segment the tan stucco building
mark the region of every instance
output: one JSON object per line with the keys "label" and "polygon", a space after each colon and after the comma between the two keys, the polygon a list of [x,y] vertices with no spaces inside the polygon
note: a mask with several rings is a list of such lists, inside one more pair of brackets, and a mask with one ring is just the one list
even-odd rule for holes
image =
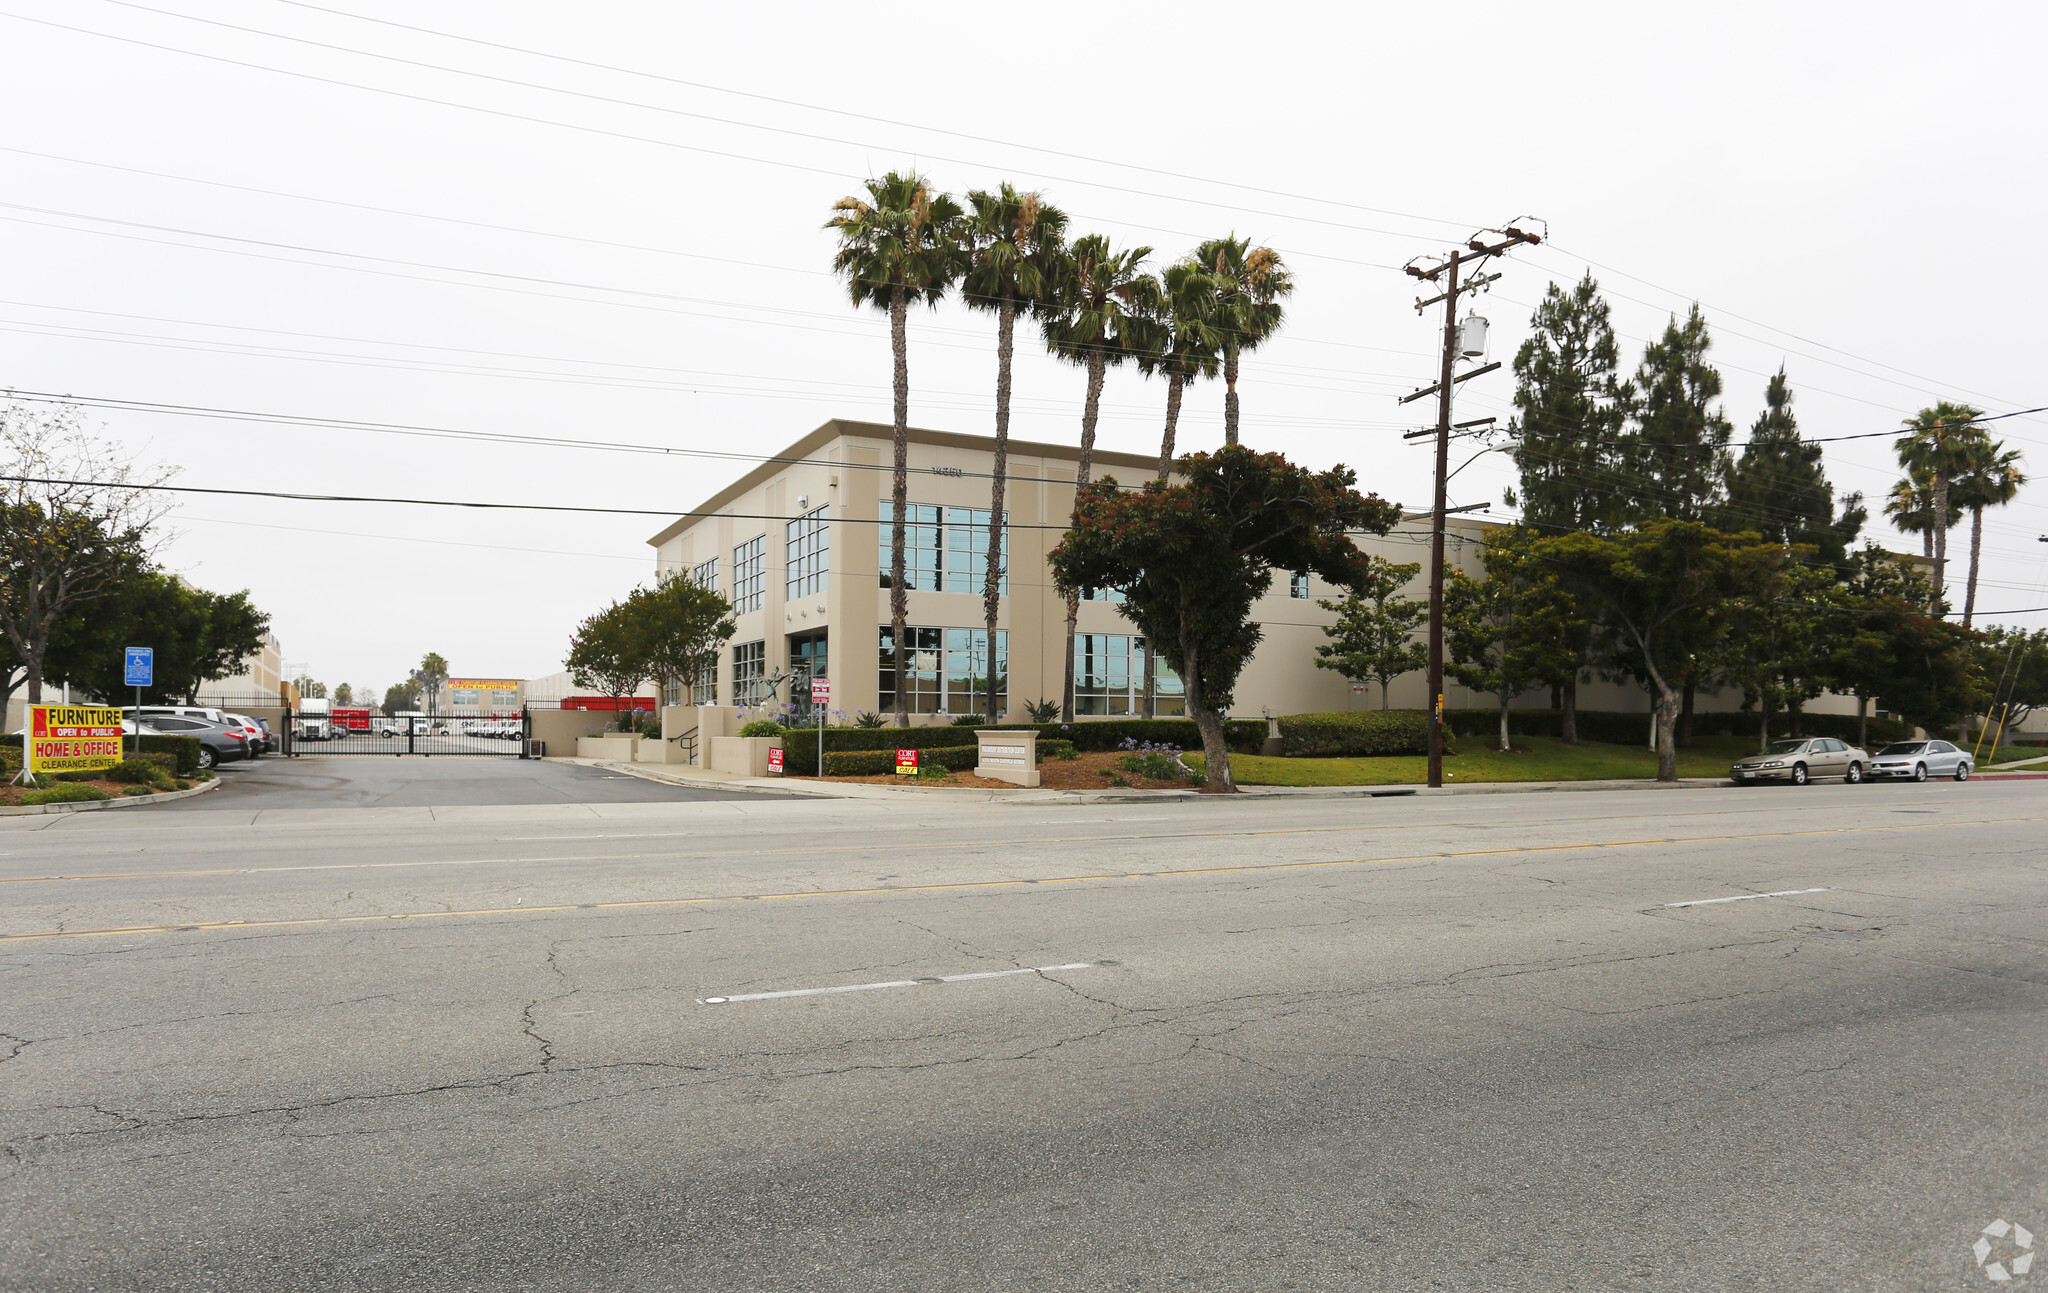
{"label": "tan stucco building", "polygon": [[[887,425],[834,419],[777,453],[651,539],[660,572],[689,572],[733,601],[739,628],[719,659],[716,683],[684,698],[668,686],[668,704],[767,704],[765,681],[789,674],[777,698],[805,700],[812,673],[830,677],[832,710],[893,712],[893,648],[887,587],[891,437]],[[926,722],[984,709],[990,650],[981,609],[994,443],[987,437],[912,428],[909,447],[910,710]],[[1064,684],[1064,605],[1045,564],[1071,512],[1078,448],[1012,440],[1008,462],[1006,583],[994,649],[1000,714],[1021,719],[1025,700],[1059,699]],[[1282,576],[1255,609],[1266,635],[1237,687],[1235,714],[1252,715],[1379,707],[1377,686],[1368,693],[1313,661],[1334,614],[1317,603],[1338,594],[1319,580]],[[1098,593],[1081,602],[1076,643],[1076,711],[1082,717],[1142,713],[1144,643],[1110,597]],[[1427,564],[1427,524],[1407,523],[1360,546],[1394,562]],[[1156,458],[1097,450],[1093,474],[1135,483],[1156,472]],[[1647,708],[1640,695],[1596,683],[1581,692],[1587,708]],[[1476,570],[1476,540],[1487,522],[1452,518],[1453,554]],[[1161,661],[1156,688],[1158,714],[1182,713],[1179,683]],[[1418,672],[1394,682],[1393,705],[1423,707],[1424,677]],[[1446,698],[1454,706],[1491,703],[1454,685]],[[1420,580],[1406,595],[1423,596]]]}

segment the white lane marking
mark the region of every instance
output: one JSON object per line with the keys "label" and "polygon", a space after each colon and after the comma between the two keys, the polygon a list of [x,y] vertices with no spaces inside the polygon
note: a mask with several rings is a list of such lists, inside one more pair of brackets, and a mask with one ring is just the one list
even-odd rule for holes
{"label": "white lane marking", "polygon": [[956,983],[1005,977],[1094,968],[1109,962],[1082,962],[1038,967],[1031,967],[910,980],[892,981],[710,997],[697,999],[698,1004],[711,1005],[887,989],[906,988],[935,983]]}
{"label": "white lane marking", "polygon": [[659,833],[561,835],[518,837],[494,837],[494,842],[512,842],[623,839],[661,838],[687,838],[705,832],[667,832]]}
{"label": "white lane marking", "polygon": [[1754,899],[1801,895],[1833,891],[1831,887],[1821,887],[1795,890],[1739,895],[1734,896],[1663,904],[1664,908],[1680,908],[1727,903]]}

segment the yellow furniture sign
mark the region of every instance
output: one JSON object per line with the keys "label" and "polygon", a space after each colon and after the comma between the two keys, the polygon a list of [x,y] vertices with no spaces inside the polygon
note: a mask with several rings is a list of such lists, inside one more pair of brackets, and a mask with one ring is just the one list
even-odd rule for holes
{"label": "yellow furniture sign", "polygon": [[122,761],[122,712],[116,707],[65,705],[38,705],[29,707],[29,721],[25,753],[25,768],[30,774],[97,770],[111,767]]}

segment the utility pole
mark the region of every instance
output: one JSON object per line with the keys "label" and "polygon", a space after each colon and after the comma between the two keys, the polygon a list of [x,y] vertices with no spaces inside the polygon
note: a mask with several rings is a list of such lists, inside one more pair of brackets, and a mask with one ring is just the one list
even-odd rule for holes
{"label": "utility pole", "polygon": [[1443,351],[1439,381],[1400,399],[1403,404],[1435,393],[1438,399],[1431,547],[1427,683],[1429,711],[1428,736],[1428,786],[1443,786],[1444,714],[1444,591],[1448,504],[1448,453],[1453,431],[1452,414],[1453,387],[1463,382],[1500,368],[1498,361],[1456,376],[1454,371],[1460,348],[1457,309],[1459,294],[1481,289],[1500,276],[1479,274],[1460,282],[1461,264],[1467,260],[1482,262],[1519,245],[1540,243],[1543,237],[1509,225],[1505,230],[1481,232],[1499,234],[1501,242],[1489,243],[1478,233],[1433,268],[1425,269],[1412,261],[1405,267],[1407,274],[1427,282],[1443,281],[1444,291],[1437,297],[1416,301],[1417,313],[1440,301],[1444,306]]}

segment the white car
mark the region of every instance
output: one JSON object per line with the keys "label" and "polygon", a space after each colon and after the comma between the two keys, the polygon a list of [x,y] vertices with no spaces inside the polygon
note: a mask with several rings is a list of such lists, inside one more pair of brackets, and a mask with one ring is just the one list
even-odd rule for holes
{"label": "white car", "polygon": [[1886,746],[1873,754],[1869,774],[1874,779],[1897,779],[1925,781],[1933,777],[1945,777],[1967,782],[1972,770],[1971,756],[1949,742],[1931,739],[1896,742]]}

